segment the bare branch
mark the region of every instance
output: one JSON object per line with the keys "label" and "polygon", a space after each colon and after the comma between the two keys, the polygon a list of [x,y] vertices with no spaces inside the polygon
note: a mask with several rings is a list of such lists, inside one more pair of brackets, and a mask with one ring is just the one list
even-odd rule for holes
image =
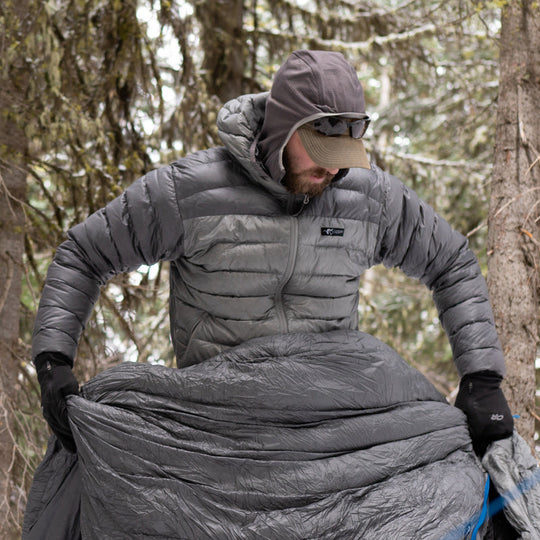
{"label": "bare branch", "polygon": [[391,150],[386,150],[381,153],[384,155],[390,155],[400,159],[411,161],[434,167],[441,167],[448,168],[450,167],[464,169],[472,169],[476,170],[485,168],[484,164],[473,161],[469,161],[459,160],[455,161],[449,160],[439,160],[419,155],[399,152],[395,152]]}

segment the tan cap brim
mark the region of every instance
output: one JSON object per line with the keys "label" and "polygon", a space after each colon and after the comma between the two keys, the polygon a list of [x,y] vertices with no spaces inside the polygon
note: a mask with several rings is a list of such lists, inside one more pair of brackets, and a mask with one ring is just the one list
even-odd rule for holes
{"label": "tan cap brim", "polygon": [[319,166],[329,169],[343,169],[357,167],[368,169],[371,168],[367,154],[361,139],[354,139],[347,134],[333,137],[325,135],[308,126],[301,126],[297,131],[304,147],[311,159]]}

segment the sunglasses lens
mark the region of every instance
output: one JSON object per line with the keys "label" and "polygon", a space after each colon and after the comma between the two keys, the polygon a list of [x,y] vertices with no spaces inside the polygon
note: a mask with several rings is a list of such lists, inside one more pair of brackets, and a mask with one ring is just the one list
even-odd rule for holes
{"label": "sunglasses lens", "polygon": [[339,136],[348,132],[352,138],[358,139],[363,136],[370,122],[369,117],[357,120],[349,120],[338,117],[323,117],[313,122],[313,128],[327,136]]}
{"label": "sunglasses lens", "polygon": [[358,121],[350,123],[350,133],[352,138],[358,139],[362,137],[365,133],[369,125],[370,121],[369,119],[363,119]]}
{"label": "sunglasses lens", "polygon": [[346,123],[343,119],[337,117],[324,117],[317,120],[313,123],[314,128],[324,134],[328,136],[338,136],[344,134],[347,128]]}

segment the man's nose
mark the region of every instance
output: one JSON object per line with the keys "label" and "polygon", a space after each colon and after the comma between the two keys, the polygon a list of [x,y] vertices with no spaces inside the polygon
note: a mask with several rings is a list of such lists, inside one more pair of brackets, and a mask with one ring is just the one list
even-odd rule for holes
{"label": "man's nose", "polygon": [[336,175],[339,170],[339,168],[334,168],[336,169],[327,169],[328,173],[330,173],[332,175]]}

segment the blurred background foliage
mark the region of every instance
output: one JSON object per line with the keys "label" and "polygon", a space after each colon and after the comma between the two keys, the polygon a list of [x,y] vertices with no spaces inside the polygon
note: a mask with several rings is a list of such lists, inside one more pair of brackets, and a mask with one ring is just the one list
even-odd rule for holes
{"label": "blurred background foliage", "polygon": [[[469,240],[485,270],[485,244],[488,192],[494,142],[498,73],[499,10],[495,2],[455,0],[215,0],[28,0],[24,32],[13,8],[14,0],[4,0],[0,8],[2,77],[9,77],[14,64],[27,71],[29,79],[10,109],[28,140],[25,251],[20,340],[24,351],[21,355],[16,429],[19,469],[19,507],[22,511],[32,472],[44,453],[48,431],[39,411],[39,392],[29,359],[32,326],[48,264],[68,229],[118,195],[141,174],[195,150],[220,144],[215,126],[216,114],[223,102],[239,94],[268,90],[275,70],[292,50],[302,48],[341,50],[355,66],[366,91],[367,108],[373,119],[365,143],[374,161],[413,188]],[[168,335],[168,268],[164,263],[113,279],[106,287],[84,335],[75,365],[78,379],[83,381],[110,365],[125,360],[175,365]],[[450,351],[428,291],[399,272],[376,268],[367,272],[361,287],[360,328],[387,342],[431,380],[448,397],[458,384]],[[2,148],[0,159],[9,159]]]}

